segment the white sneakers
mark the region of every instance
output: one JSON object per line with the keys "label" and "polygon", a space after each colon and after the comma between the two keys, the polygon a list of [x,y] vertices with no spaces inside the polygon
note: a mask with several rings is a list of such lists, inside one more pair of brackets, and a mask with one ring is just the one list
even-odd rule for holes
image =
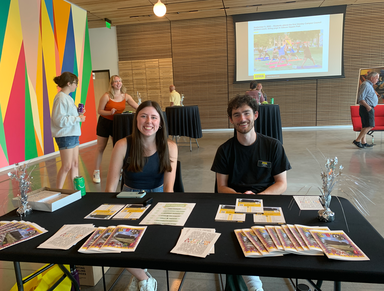
{"label": "white sneakers", "polygon": [[263,291],[262,285],[262,281],[260,280],[259,276],[250,276],[244,275],[242,276],[248,289],[248,291]]}
{"label": "white sneakers", "polygon": [[124,290],[126,291],[137,291],[138,289],[138,279],[134,276],[132,276],[129,284],[127,289]]}
{"label": "white sneakers", "polygon": [[157,283],[156,279],[154,279],[147,271],[146,273],[149,278],[146,280],[139,281],[138,286],[138,290],[141,291],[157,291]]}
{"label": "white sneakers", "polygon": [[93,175],[93,182],[96,183],[100,183],[101,179],[100,178],[100,170],[94,170]]}
{"label": "white sneakers", "polygon": [[128,289],[125,290],[128,291],[157,291],[157,282],[147,271],[145,272],[148,277],[148,279],[146,280],[138,281],[138,279],[136,277],[132,276]]}

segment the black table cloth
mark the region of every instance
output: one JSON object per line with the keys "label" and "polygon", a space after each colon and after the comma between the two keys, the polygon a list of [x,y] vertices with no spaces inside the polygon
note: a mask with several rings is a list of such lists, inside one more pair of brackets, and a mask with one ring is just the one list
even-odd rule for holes
{"label": "black table cloth", "polygon": [[198,106],[180,106],[166,107],[166,112],[168,123],[168,131],[169,135],[180,136],[184,136],[197,139],[202,137],[202,133],[201,124]]}
{"label": "black table cloth", "polygon": [[[134,113],[125,113],[121,114],[115,114],[113,120],[113,146],[120,139],[125,137],[131,134],[132,133],[133,121]],[[167,127],[167,118],[165,112],[163,112],[163,116]]]}
{"label": "black table cloth", "polygon": [[281,122],[281,117],[280,112],[279,105],[267,104],[269,105],[259,105],[259,115],[255,123],[255,131],[260,133],[277,139],[282,143],[283,143],[282,127]]}
{"label": "black table cloth", "polygon": [[[292,195],[258,195],[263,201],[265,206],[278,206],[282,207],[287,224],[300,224],[312,226],[327,226],[332,230],[344,230],[363,252],[369,257],[371,261],[353,262],[332,260],[324,256],[285,255],[281,257],[245,258],[233,230],[241,228],[248,228],[254,225],[252,215],[248,214],[244,223],[230,222],[215,222],[215,217],[219,204],[235,204],[236,198],[249,197],[249,195],[240,195],[205,193],[148,193],[143,199],[115,199],[116,193],[88,193],[82,199],[52,213],[35,211],[24,220],[36,222],[48,230],[48,233],[0,251],[0,260],[11,261],[72,264],[119,267],[133,267],[198,272],[239,274],[291,278],[316,279],[353,282],[384,283],[384,239],[354,207],[347,199],[332,197],[331,209],[336,213],[335,222],[329,223],[320,222],[317,218],[317,211],[300,211],[296,203],[292,203]],[[68,250],[56,250],[36,249],[39,245],[50,237],[64,224],[94,223],[96,227],[122,224],[139,225],[139,221],[123,220],[85,220],[84,217],[103,203],[140,203],[150,197],[154,198],[152,206],[145,214],[149,213],[157,202],[194,202],[196,205],[186,223],[185,227],[215,228],[221,235],[215,245],[215,252],[204,259],[190,256],[185,256],[169,253],[178,240],[182,227],[154,225],[149,225],[135,252],[115,254],[82,254],[77,251],[85,239]],[[19,219],[14,210],[0,218],[7,221]]]}

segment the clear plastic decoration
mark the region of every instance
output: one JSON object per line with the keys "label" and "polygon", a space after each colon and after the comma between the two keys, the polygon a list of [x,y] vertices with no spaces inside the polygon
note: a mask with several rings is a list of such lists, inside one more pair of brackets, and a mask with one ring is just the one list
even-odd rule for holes
{"label": "clear plastic decoration", "polygon": [[18,182],[19,190],[19,194],[17,195],[20,200],[20,205],[18,209],[17,210],[18,215],[22,217],[26,216],[32,212],[32,208],[31,207],[28,203],[28,196],[27,194],[31,187],[32,182],[30,181],[34,178],[30,175],[32,171],[31,170],[28,174],[27,172],[27,168],[28,168],[27,164],[22,165],[16,164],[15,165],[15,173],[9,172],[8,175],[10,178],[15,180]]}
{"label": "clear plastic decoration", "polygon": [[141,94],[137,91],[137,92],[138,105],[140,105],[142,103]]}
{"label": "clear plastic decoration", "polygon": [[322,188],[318,187],[321,194],[320,200],[324,208],[319,211],[318,218],[322,221],[330,222],[335,220],[335,214],[331,211],[329,207],[332,197],[332,195],[345,198],[349,200],[363,216],[368,216],[370,207],[375,204],[372,200],[377,195],[375,194],[381,192],[380,186],[381,180],[376,181],[375,177],[370,177],[370,179],[356,177],[345,172],[344,167],[341,165],[337,168],[338,158],[332,159],[327,158],[321,153],[322,158],[326,159],[325,170],[321,165],[318,160],[308,148],[307,150],[318,164],[321,170]]}
{"label": "clear plastic decoration", "polygon": [[331,211],[330,206],[331,200],[332,198],[331,193],[338,180],[338,178],[342,173],[343,167],[341,164],[337,170],[338,158],[336,157],[333,159],[327,159],[325,166],[325,171],[321,172],[322,183],[322,187],[320,190],[321,194],[320,199],[321,204],[323,205],[323,209],[318,211],[318,217],[320,221],[328,222],[332,222],[335,218],[335,214]]}

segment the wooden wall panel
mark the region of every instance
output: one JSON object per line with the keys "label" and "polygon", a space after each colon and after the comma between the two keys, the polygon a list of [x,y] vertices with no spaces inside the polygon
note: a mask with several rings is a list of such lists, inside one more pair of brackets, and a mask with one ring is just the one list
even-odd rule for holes
{"label": "wooden wall panel", "polygon": [[216,18],[211,18],[192,20],[178,21],[172,22],[172,40],[174,75],[174,81],[178,92],[183,93],[185,97],[184,105],[198,105],[203,128],[227,128],[228,125],[225,110],[228,99],[227,86],[227,73],[226,20],[223,16]]}
{"label": "wooden wall panel", "polygon": [[172,58],[171,45],[170,25],[168,21],[164,23],[126,25],[116,26],[118,47],[119,61],[155,59]]}
{"label": "wooden wall panel", "polygon": [[[150,100],[158,102],[164,111],[169,104],[169,84],[173,84],[172,59],[149,59],[147,60],[119,61],[119,71],[124,83],[127,88],[127,93],[131,95],[136,102],[138,102],[138,93],[140,93],[141,101]],[[132,110],[132,108],[127,105],[125,110]]]}
{"label": "wooden wall panel", "polygon": [[[164,66],[172,66],[172,70],[159,71],[159,88],[151,88],[151,90],[159,90],[163,100],[163,106],[167,104],[168,87],[174,81],[177,90],[185,95],[184,105],[199,105],[202,128],[230,128],[226,114],[227,101],[237,94],[243,94],[249,87],[249,83],[234,84],[235,58],[234,28],[232,17],[221,17],[175,21],[167,24],[163,23],[119,26],[117,28],[120,61],[126,61],[158,59],[160,69],[162,60],[169,60]],[[345,78],[310,80],[282,81],[263,82],[263,87],[269,98],[275,98],[275,103],[279,104],[284,127],[336,125],[351,125],[349,106],[355,103],[357,89],[359,69],[383,66],[384,48],[384,39],[382,35],[384,23],[377,21],[368,27],[366,19],[380,19],[384,12],[384,3],[375,3],[375,5],[367,4],[347,6],[344,37],[344,60]],[[132,83],[144,82],[143,77],[135,78]],[[131,69],[141,71],[140,66]]]}

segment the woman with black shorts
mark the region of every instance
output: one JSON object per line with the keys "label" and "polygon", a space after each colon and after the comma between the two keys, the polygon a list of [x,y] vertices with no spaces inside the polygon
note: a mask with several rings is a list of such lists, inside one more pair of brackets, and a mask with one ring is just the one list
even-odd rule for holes
{"label": "woman with black shorts", "polygon": [[137,109],[138,105],[129,94],[126,93],[126,89],[122,83],[122,79],[117,75],[115,75],[110,78],[109,90],[100,98],[98,109],[98,113],[100,114],[97,126],[97,154],[95,163],[95,167],[93,175],[93,183],[100,183],[100,166],[102,159],[103,153],[108,142],[108,138],[113,135],[113,118],[114,114],[118,114],[124,112],[126,103],[135,109]]}

